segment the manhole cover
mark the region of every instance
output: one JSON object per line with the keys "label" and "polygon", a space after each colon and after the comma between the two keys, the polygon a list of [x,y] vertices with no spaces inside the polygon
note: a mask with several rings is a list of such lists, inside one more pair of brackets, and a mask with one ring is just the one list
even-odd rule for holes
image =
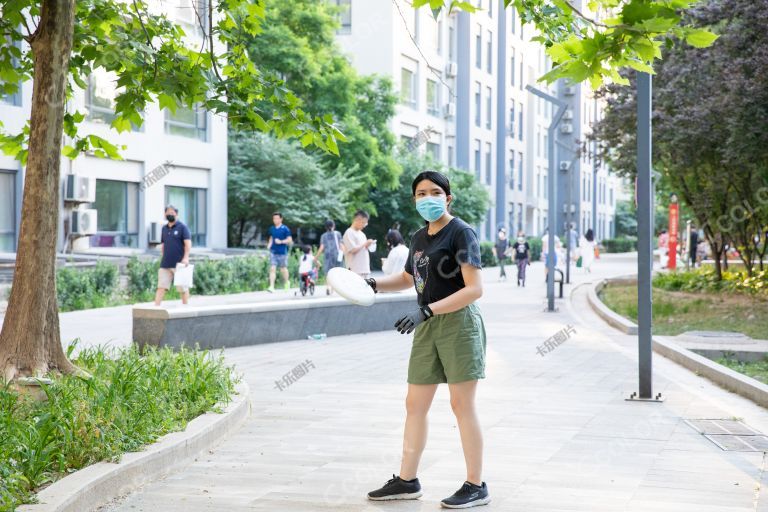
{"label": "manhole cover", "polygon": [[726,451],[768,452],[768,437],[738,420],[730,419],[689,419],[684,421],[720,448]]}
{"label": "manhole cover", "polygon": [[723,450],[728,451],[764,452],[768,452],[768,437],[762,435],[758,436],[752,435],[747,436],[727,435],[704,435]]}
{"label": "manhole cover", "polygon": [[731,419],[690,419],[685,421],[696,430],[705,435],[712,434],[757,435],[763,435],[761,432],[757,431],[737,420]]}

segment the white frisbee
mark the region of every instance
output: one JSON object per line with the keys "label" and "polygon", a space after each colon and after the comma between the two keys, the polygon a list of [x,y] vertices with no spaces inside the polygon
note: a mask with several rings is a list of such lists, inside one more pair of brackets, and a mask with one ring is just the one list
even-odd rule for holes
{"label": "white frisbee", "polygon": [[343,298],[352,303],[363,306],[369,306],[375,303],[375,294],[372,288],[366,283],[364,279],[357,274],[345,268],[339,267],[335,267],[328,271],[327,278],[327,283]]}

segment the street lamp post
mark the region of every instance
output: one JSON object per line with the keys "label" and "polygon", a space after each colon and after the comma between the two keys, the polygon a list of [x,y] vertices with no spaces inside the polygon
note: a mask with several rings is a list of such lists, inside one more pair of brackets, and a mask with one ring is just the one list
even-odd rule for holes
{"label": "street lamp post", "polygon": [[526,89],[533,94],[555,105],[557,109],[548,128],[548,146],[547,150],[548,160],[548,231],[547,270],[547,294],[548,304],[547,311],[551,312],[555,311],[554,301],[555,297],[554,288],[554,270],[555,246],[554,239],[556,232],[554,219],[557,215],[555,153],[555,131],[566,109],[566,103],[553,96],[528,85]]}

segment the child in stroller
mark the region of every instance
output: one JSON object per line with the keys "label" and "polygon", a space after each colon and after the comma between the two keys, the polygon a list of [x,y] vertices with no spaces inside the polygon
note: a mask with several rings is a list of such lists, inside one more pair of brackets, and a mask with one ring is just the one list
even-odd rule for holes
{"label": "child in stroller", "polygon": [[311,247],[305,244],[302,248],[303,254],[300,258],[299,263],[299,289],[302,296],[306,295],[307,291],[309,291],[310,295],[314,295],[317,276],[318,260],[311,254]]}

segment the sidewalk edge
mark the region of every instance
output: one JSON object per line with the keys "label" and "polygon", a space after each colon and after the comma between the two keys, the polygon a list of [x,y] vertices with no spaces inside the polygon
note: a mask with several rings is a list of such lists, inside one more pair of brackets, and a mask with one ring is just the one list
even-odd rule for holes
{"label": "sidewalk edge", "polygon": [[236,386],[236,395],[222,413],[206,413],[190,421],[185,430],[165,435],[142,451],[124,454],[119,463],[100,462],[82,469],[60,480],[38,493],[39,504],[25,505],[16,508],[17,512],[82,512],[92,510],[171,473],[189,463],[202,452],[213,448],[238,429],[249,415],[251,408],[249,386],[243,381]]}

